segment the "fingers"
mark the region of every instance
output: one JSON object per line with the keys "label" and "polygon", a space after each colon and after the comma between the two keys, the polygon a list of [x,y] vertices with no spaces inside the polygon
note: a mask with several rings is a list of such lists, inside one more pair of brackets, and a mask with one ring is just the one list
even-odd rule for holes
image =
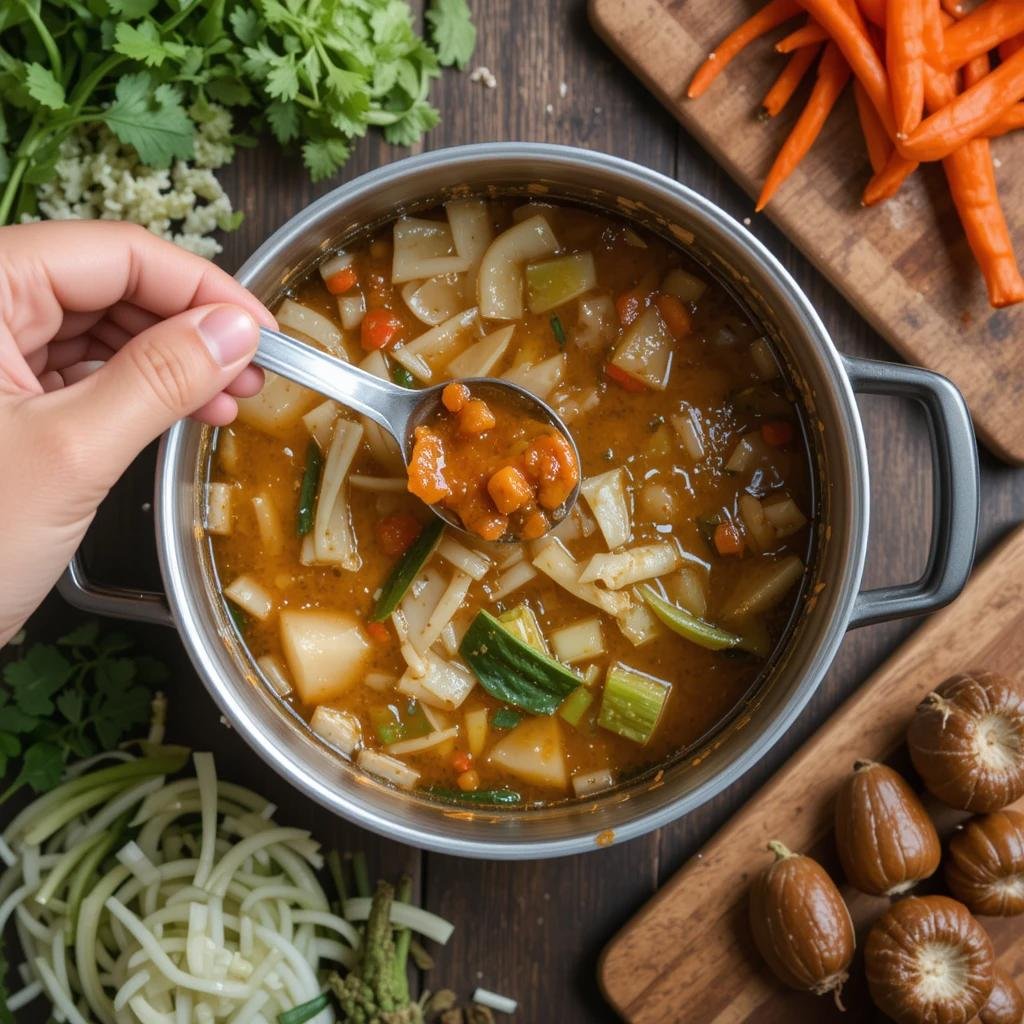
{"label": "fingers", "polygon": [[228,394],[237,398],[246,398],[254,396],[262,389],[264,381],[264,374],[262,370],[254,366],[245,367],[241,372],[225,389]]}
{"label": "fingers", "polygon": [[[39,400],[53,405],[52,416],[72,419],[95,461],[97,477],[110,486],[142,448],[179,419],[201,409],[209,422],[229,422],[236,410],[234,399],[220,393],[240,375],[253,355],[257,341],[257,324],[249,312],[233,305],[219,304],[197,307],[160,322],[130,340],[102,366],[63,389]],[[252,377],[243,377],[243,390],[252,385]]]}
{"label": "fingers", "polygon": [[68,221],[17,225],[4,228],[0,256],[0,320],[4,322],[25,354],[49,342],[61,329],[65,314],[104,310],[124,300],[163,319],[194,307],[225,302],[241,307],[257,322],[273,327],[274,319],[261,303],[226,273],[207,261],[134,225],[104,221],[78,222]]}

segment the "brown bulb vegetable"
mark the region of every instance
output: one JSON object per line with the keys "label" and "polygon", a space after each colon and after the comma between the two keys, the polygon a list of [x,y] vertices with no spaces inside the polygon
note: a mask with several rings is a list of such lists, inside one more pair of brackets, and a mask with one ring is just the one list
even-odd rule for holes
{"label": "brown bulb vegetable", "polygon": [[994,952],[990,937],[962,904],[945,896],[935,896],[905,898],[892,906],[871,928],[865,944],[865,965],[869,990],[875,1005],[899,1024],[968,1024],[982,1009],[994,985]]}
{"label": "brown bulb vegetable", "polygon": [[995,983],[989,996],[978,1017],[980,1024],[1021,1024],[1024,1019],[1024,996],[1012,977],[998,966],[994,972]]}
{"label": "brown bulb vegetable", "polygon": [[922,804],[906,781],[897,772],[885,765],[869,761],[859,761],[839,789],[835,812],[835,833],[840,861],[849,882],[862,891],[873,895],[890,896],[902,893],[937,870],[941,856],[941,846],[938,835]]}
{"label": "brown bulb vegetable", "polygon": [[975,672],[952,676],[921,702],[909,727],[907,739],[913,764],[931,793],[952,807],[975,812],[987,812],[1001,809],[1024,795],[1024,686],[995,673]]}
{"label": "brown bulb vegetable", "polygon": [[793,988],[818,994],[833,993],[837,1003],[854,954],[855,938],[852,921],[841,895],[826,871],[812,858],[792,853],[780,842],[774,840],[767,846],[777,859],[756,878],[751,888],[749,908],[750,925],[757,948],[777,978]]}
{"label": "brown bulb vegetable", "polygon": [[1024,912],[1024,813],[1008,809],[972,819],[949,841],[949,854],[946,864],[946,880],[952,894],[976,914],[1010,916]]}

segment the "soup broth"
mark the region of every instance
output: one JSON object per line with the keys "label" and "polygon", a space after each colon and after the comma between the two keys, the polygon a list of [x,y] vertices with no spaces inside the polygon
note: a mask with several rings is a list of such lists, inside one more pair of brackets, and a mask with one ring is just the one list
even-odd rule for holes
{"label": "soup broth", "polygon": [[207,524],[219,577],[241,635],[268,681],[336,750],[391,783],[449,800],[522,805],[590,795],[673,758],[723,721],[749,691],[784,635],[800,593],[814,525],[808,451],[797,404],[769,343],[724,289],[666,240],[608,215],[564,205],[468,199],[395,223],[326,260],[276,310],[283,330],[410,388],[470,376],[502,376],[531,390],[561,413],[579,447],[582,493],[576,508],[553,532],[528,543],[495,543],[440,527],[430,510],[411,494],[396,446],[371,422],[280,378],[270,378],[261,396],[241,402],[238,422],[219,432],[210,467]]}

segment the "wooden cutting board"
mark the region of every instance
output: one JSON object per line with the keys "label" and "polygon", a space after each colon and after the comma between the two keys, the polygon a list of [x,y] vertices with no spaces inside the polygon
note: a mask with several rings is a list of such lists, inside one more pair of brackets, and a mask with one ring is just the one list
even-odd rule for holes
{"label": "wooden cutting board", "polygon": [[[951,378],[966,396],[981,440],[1005,461],[1024,464],[1024,419],[1017,414],[1024,394],[1024,306],[1013,310],[991,311],[938,166],[929,166],[909,180],[895,198],[874,208],[860,208],[859,199],[870,172],[849,89],[813,149],[765,211],[897,351],[910,362],[931,368]],[[756,118],[762,98],[786,60],[773,52],[772,43],[800,21],[794,21],[753,46],[724,71],[699,101],[685,99],[686,84],[706,53],[764,0],[589,0],[590,16],[596,31],[694,137],[750,195],[755,196],[777,150],[791,126],[806,95],[807,83],[781,115],[766,125]],[[1000,193],[1022,260],[1024,256],[1024,137],[1019,133],[993,142]]]}
{"label": "wooden cutting board", "polygon": [[[695,857],[688,862],[605,948],[598,972],[606,997],[629,1024],[791,1024],[806,1021],[854,1024],[882,1019],[868,1002],[859,955],[843,995],[848,1011],[841,1014],[830,1001],[783,988],[768,974],[752,944],[746,920],[748,883],[771,859],[765,844],[776,837],[794,850],[811,854],[841,880],[831,832],[835,789],[857,759],[886,760],[914,779],[902,741],[917,703],[937,682],[960,669],[987,668],[1020,677],[1024,663],[1024,527],[1018,527],[977,571],[956,603],[934,615],[872,676]],[[994,941],[1002,965],[1024,986],[1024,917],[1003,919],[981,918]],[[888,905],[888,900],[861,895],[844,883],[841,887],[857,928],[859,949],[870,924]],[[926,805],[944,836],[967,817],[926,798]],[[941,881],[929,880],[920,891],[941,891]]]}

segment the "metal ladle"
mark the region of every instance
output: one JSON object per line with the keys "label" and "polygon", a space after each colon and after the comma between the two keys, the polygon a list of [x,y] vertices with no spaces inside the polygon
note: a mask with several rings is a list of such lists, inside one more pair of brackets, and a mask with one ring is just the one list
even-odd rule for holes
{"label": "metal ladle", "polygon": [[[441,395],[447,382],[422,389],[408,389],[377,377],[355,366],[280,332],[261,326],[258,346],[253,363],[334,400],[374,421],[396,440],[406,467],[411,459],[415,428],[433,420],[442,408]],[[578,450],[572,435],[553,409],[524,388],[505,380],[484,377],[463,379],[475,398],[494,399],[519,407],[524,416],[551,424],[569,443],[577,464],[581,466]],[[579,480],[564,504],[550,513],[551,528],[557,525],[575,505],[580,487]],[[467,532],[458,516],[439,503],[428,507],[452,528]],[[507,534],[502,541],[518,541],[517,537]]]}

